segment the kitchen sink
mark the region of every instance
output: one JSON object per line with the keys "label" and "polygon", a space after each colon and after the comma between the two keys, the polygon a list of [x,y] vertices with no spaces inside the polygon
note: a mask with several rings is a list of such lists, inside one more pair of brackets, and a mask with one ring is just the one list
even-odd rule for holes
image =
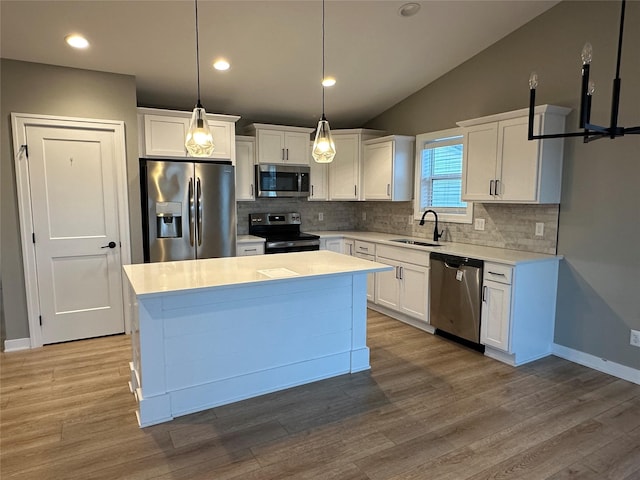
{"label": "kitchen sink", "polygon": [[437,247],[441,246],[441,244],[429,242],[418,241],[407,239],[393,239],[389,241],[402,243],[407,244],[422,246],[431,247]]}

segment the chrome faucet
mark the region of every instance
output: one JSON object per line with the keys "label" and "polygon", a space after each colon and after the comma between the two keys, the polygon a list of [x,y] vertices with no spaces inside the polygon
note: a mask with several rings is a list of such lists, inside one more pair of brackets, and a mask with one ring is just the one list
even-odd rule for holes
{"label": "chrome faucet", "polygon": [[438,233],[438,218],[437,214],[434,210],[428,209],[423,214],[421,220],[420,219],[419,225],[424,225],[425,221],[425,217],[428,213],[432,212],[435,218],[435,226],[433,234],[433,240],[434,242],[438,242],[439,238],[443,236],[444,230],[442,232]]}

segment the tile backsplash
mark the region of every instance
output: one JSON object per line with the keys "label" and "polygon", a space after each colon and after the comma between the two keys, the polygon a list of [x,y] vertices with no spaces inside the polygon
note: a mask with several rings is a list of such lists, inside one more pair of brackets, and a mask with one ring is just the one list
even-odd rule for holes
{"label": "tile backsplash", "polygon": [[[300,212],[302,219],[302,230],[307,231],[336,230],[367,230],[428,239],[432,238],[434,223],[431,215],[422,227],[417,220],[410,220],[413,215],[413,202],[311,202],[304,199],[278,198],[276,199],[260,199],[254,202],[238,202],[238,234],[248,234],[248,213],[277,212]],[[556,254],[559,205],[482,204],[477,202],[474,207],[474,219],[482,217],[485,221],[485,230],[475,230],[473,224],[441,223],[440,228],[445,230],[443,241],[473,244],[539,253]],[[544,223],[544,236],[535,236],[535,223]],[[324,220],[318,220],[321,213]]]}

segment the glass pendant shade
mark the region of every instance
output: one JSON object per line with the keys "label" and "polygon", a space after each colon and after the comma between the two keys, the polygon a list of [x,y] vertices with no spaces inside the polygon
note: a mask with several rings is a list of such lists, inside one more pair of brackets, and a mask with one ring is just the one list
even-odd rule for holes
{"label": "glass pendant shade", "polygon": [[213,142],[213,138],[207,122],[205,109],[199,104],[194,108],[186,138],[185,145],[190,156],[195,157],[210,157],[214,150],[215,146]]}
{"label": "glass pendant shade", "polygon": [[312,150],[312,156],[317,163],[328,163],[332,162],[336,154],[335,144],[332,138],[328,121],[324,117],[319,121]]}

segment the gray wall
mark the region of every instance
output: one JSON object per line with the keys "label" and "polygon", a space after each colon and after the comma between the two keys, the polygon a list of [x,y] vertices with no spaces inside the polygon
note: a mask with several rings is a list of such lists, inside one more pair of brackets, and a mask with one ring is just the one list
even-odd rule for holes
{"label": "gray wall", "polygon": [[[558,252],[566,258],[561,264],[558,294],[555,340],[558,344],[640,370],[640,349],[629,345],[630,328],[640,330],[640,189],[640,135],[611,139],[602,139],[586,145],[577,139],[566,140],[563,179],[563,188],[558,227]],[[402,134],[415,134],[453,127],[456,121],[527,107],[528,101],[528,76],[533,69],[539,73],[538,104],[547,103],[571,107],[575,110],[568,118],[568,129],[576,130],[580,76],[580,52],[585,41],[590,41],[595,49],[591,72],[597,88],[593,102],[592,121],[606,126],[609,122],[612,80],[614,76],[620,6],[620,2],[578,2],[564,1],[504,39],[371,121],[365,126]],[[640,44],[640,1],[627,3],[625,34],[621,72],[622,84],[620,124],[627,127],[640,125],[640,66],[637,49]]]}
{"label": "gray wall", "polygon": [[2,222],[0,249],[2,297],[3,313],[0,318],[4,320],[1,330],[8,340],[29,337],[20,237],[10,114],[15,112],[125,121],[125,127],[128,173],[132,251],[132,261],[137,262],[142,261],[141,226],[139,202],[136,99],[135,77],[1,59],[1,83],[0,112],[1,116],[0,187],[1,202],[0,211]]}

